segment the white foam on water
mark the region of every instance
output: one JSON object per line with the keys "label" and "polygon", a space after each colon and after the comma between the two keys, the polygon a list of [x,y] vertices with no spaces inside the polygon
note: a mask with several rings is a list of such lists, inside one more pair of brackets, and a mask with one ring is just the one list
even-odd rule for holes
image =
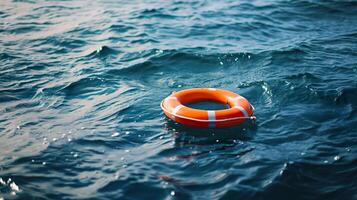
{"label": "white foam on water", "polygon": [[112,134],[111,137],[116,137],[120,135],[120,133],[118,132],[116,132]]}
{"label": "white foam on water", "polygon": [[5,185],[6,185],[5,181],[1,178],[0,179],[0,184]]}
{"label": "white foam on water", "polygon": [[10,184],[10,188],[15,191],[18,192],[20,191],[20,187],[19,189],[18,184],[17,186],[15,182],[13,182]]}

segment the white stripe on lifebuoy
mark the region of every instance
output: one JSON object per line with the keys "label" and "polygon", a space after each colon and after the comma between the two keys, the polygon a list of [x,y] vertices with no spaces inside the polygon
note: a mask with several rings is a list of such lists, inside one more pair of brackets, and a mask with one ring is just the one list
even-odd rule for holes
{"label": "white stripe on lifebuoy", "polygon": [[170,96],[165,99],[167,100],[171,100],[169,99],[177,100],[177,97],[173,96]]}
{"label": "white stripe on lifebuoy", "polygon": [[230,99],[233,101],[242,100],[247,100],[243,97],[241,96],[237,96]]}
{"label": "white stripe on lifebuoy", "polygon": [[214,128],[215,126],[215,122],[216,118],[215,111],[207,111],[208,115],[209,126],[210,128]]}
{"label": "white stripe on lifebuoy", "polygon": [[236,108],[237,108],[243,113],[244,117],[248,117],[247,118],[249,117],[248,112],[242,107],[237,105],[233,107]]}
{"label": "white stripe on lifebuoy", "polygon": [[178,100],[178,98],[174,96],[170,96],[166,98],[165,97],[165,101],[167,104],[169,100]]}
{"label": "white stripe on lifebuoy", "polygon": [[176,114],[180,109],[184,107],[183,105],[179,105],[173,109],[172,113],[172,117],[175,119]]}

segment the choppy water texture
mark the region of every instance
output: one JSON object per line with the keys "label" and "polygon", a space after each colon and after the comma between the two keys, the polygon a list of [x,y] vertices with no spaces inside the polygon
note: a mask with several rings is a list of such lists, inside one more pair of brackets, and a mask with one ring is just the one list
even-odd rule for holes
{"label": "choppy water texture", "polygon": [[[351,1],[150,1],[13,1],[1,0],[0,6],[0,199],[243,199],[357,199],[357,24],[357,1]],[[159,102],[173,91],[193,87],[213,87],[227,89],[245,96],[256,108],[257,122],[223,130],[187,128],[169,121],[163,116]]]}

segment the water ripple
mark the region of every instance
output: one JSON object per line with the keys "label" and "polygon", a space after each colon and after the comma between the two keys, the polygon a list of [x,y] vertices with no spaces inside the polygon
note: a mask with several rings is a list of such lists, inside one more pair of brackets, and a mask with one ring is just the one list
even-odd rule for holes
{"label": "water ripple", "polygon": [[[251,199],[356,199],[356,133],[357,54],[356,1],[298,1],[294,2],[274,1],[241,1],[225,0],[221,2],[197,1],[114,1],[86,2],[74,0],[69,2],[0,1],[0,72],[0,199],[167,199],[171,198],[186,199],[230,199],[234,198]],[[165,118],[160,108],[160,101],[172,92],[193,87],[214,87],[227,89],[245,96],[256,109],[257,121],[226,129],[200,129],[182,126]]]}

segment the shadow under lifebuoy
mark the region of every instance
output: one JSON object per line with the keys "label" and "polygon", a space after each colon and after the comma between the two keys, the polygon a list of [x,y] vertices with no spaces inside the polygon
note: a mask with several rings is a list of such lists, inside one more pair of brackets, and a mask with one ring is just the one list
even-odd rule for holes
{"label": "shadow under lifebuoy", "polygon": [[230,144],[240,142],[248,141],[252,139],[257,131],[257,127],[256,123],[250,120],[238,126],[231,127],[227,128],[199,128],[182,125],[175,122],[165,117],[165,122],[166,120],[165,127],[169,134],[170,132],[175,138],[175,142],[193,144],[201,144],[201,145],[218,143],[223,144]]}

